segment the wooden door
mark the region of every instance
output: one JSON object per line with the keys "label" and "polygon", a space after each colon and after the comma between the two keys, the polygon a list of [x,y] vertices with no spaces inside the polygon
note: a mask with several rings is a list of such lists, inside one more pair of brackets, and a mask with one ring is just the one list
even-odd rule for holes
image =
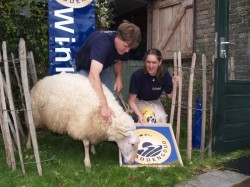
{"label": "wooden door", "polygon": [[147,27],[148,32],[148,36],[147,40],[148,48],[156,48],[160,49],[163,55],[163,59],[173,59],[173,53],[177,51],[181,51],[183,58],[191,58],[193,53],[193,22],[194,18],[193,7],[193,0],[159,0],[152,4],[148,8],[148,29]]}
{"label": "wooden door", "polygon": [[216,0],[216,17],[215,21],[216,25],[216,41],[215,75],[214,109],[213,140],[212,150],[217,153],[222,152],[229,152],[237,150],[250,148],[250,52],[250,29],[249,25],[250,19],[249,15],[250,11],[249,7],[245,6],[245,4],[239,4],[239,1],[233,0]]}

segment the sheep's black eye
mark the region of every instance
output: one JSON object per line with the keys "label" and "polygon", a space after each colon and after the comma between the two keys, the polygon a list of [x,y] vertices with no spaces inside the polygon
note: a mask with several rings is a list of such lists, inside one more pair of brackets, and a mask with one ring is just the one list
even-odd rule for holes
{"label": "sheep's black eye", "polygon": [[135,145],[134,143],[131,144],[133,148]]}

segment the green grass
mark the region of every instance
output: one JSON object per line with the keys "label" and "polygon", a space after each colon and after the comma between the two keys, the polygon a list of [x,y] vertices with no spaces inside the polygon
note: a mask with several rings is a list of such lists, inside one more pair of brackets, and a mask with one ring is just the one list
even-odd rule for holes
{"label": "green grass", "polygon": [[[33,151],[23,148],[23,156],[25,160],[26,175],[23,177],[20,164],[17,164],[17,170],[15,171],[8,167],[6,163],[4,146],[1,133],[0,136],[0,186],[3,187],[57,187],[68,187],[86,186],[101,187],[105,186],[110,187],[125,187],[129,186],[162,187],[172,186],[175,184],[188,179],[195,175],[212,170],[219,169],[223,167],[222,163],[240,156],[250,154],[250,150],[239,151],[223,155],[214,155],[210,158],[200,159],[200,153],[194,150],[192,156],[192,162],[187,161],[186,156],[186,146],[185,133],[182,134],[181,145],[180,151],[184,165],[183,167],[177,165],[162,169],[152,168],[147,167],[135,168],[120,167],[119,164],[118,150],[117,145],[113,142],[104,142],[96,146],[96,155],[91,155],[90,157],[92,165],[92,169],[87,169],[83,166],[84,152],[82,143],[74,140],[67,136],[63,136],[50,133],[46,133],[45,137],[41,138],[38,132],[39,151],[42,162],[43,176],[39,177],[37,171]],[[15,161],[19,162],[18,157]]]}

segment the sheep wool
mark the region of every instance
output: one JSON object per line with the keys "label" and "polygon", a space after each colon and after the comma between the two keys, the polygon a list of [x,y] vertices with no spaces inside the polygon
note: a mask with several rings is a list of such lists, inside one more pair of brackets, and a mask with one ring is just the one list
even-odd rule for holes
{"label": "sheep wool", "polygon": [[[74,139],[83,141],[85,148],[85,161],[84,159],[85,166],[90,166],[90,161],[88,157],[88,152],[89,144],[93,145],[105,140],[118,142],[117,143],[123,155],[127,155],[125,159],[130,163],[133,162],[136,155],[139,141],[135,131],[136,128],[132,117],[125,112],[108,88],[103,84],[103,91],[109,106],[115,114],[111,124],[108,123],[103,120],[100,114],[100,103],[99,98],[92,86],[88,78],[78,74],[64,73],[53,75],[54,76],[48,76],[37,82],[37,84],[31,89],[31,96],[32,110],[35,126],[37,128],[45,127],[49,130],[61,134],[67,134]],[[128,142],[131,146],[127,147]]]}

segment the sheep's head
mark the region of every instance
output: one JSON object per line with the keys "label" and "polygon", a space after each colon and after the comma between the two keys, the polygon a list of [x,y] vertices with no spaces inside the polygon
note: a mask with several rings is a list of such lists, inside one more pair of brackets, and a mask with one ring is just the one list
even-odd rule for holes
{"label": "sheep's head", "polygon": [[116,141],[121,152],[124,158],[125,163],[128,164],[132,164],[135,160],[137,153],[138,149],[139,139],[135,131],[136,130],[131,130],[121,134],[125,135],[124,136],[124,137]]}

